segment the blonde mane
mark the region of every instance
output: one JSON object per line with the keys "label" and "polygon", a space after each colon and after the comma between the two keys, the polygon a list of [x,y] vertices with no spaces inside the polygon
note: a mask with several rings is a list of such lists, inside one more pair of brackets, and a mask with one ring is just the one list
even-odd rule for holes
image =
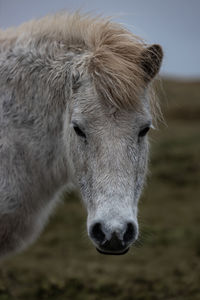
{"label": "blonde mane", "polygon": [[78,13],[71,14],[65,13],[60,13],[53,16],[48,16],[38,20],[34,20],[23,24],[16,28],[11,28],[4,31],[0,30],[0,51],[11,48],[15,45],[41,44],[45,42],[62,43],[66,49],[72,48],[88,52],[87,65],[88,71],[91,75],[97,90],[116,107],[132,108],[136,109],[140,103],[139,97],[145,86],[144,73],[140,63],[142,51],[146,48],[144,41],[120,25],[109,20],[111,19],[98,17],[94,18],[88,15],[82,15]]}

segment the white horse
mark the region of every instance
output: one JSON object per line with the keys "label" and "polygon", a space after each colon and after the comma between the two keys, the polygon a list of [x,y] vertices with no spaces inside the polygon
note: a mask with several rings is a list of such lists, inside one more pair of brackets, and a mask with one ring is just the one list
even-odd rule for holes
{"label": "white horse", "polygon": [[163,54],[160,45],[146,46],[143,41],[121,26],[106,19],[64,13],[25,23],[17,28],[0,31],[0,257],[19,251],[35,240],[43,227],[58,197],[58,193],[64,187],[73,183],[80,191],[88,212],[87,227],[89,237],[100,252],[108,254],[121,254],[126,252],[138,236],[137,207],[147,169],[148,151],[147,133],[152,126],[152,111],[153,105],[149,93],[152,80],[159,71]]}

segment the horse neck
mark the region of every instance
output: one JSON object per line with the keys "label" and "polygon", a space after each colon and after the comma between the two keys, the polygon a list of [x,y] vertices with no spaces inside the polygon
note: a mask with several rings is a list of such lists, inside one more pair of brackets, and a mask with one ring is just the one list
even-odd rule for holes
{"label": "horse neck", "polygon": [[66,146],[63,140],[63,135],[65,116],[67,104],[70,98],[71,88],[71,71],[75,54],[69,52],[65,53],[61,53],[51,50],[49,53],[37,48],[18,46],[0,55],[0,59],[3,55],[5,59],[0,60],[0,66],[3,65],[4,72],[0,77],[0,90],[6,94],[6,99],[2,99],[2,103],[6,102],[9,110],[10,118],[10,124],[12,124],[14,118],[17,114],[17,120],[15,120],[15,128],[11,125],[13,131],[15,131],[16,139],[21,139],[25,146],[27,144],[31,153],[30,158],[34,166],[37,162],[37,168],[39,171],[39,176],[43,182],[41,186],[48,186],[48,194],[56,191],[65,183],[69,180],[68,164],[65,151]]}

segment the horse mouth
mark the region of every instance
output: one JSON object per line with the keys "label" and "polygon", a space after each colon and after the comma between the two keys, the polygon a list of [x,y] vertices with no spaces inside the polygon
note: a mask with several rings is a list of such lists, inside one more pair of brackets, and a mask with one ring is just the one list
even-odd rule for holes
{"label": "horse mouth", "polygon": [[122,255],[126,254],[129,250],[129,248],[126,249],[122,251],[115,252],[102,250],[98,248],[95,249],[101,254],[108,255]]}

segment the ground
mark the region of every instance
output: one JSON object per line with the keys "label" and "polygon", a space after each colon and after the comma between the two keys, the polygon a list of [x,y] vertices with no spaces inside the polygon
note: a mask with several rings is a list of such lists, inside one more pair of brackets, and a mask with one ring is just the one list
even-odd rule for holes
{"label": "ground", "polygon": [[36,243],[23,253],[0,263],[0,300],[16,299],[25,300],[45,299],[72,300],[194,300],[200,299],[200,206],[200,161],[199,157],[200,149],[200,82],[176,82],[164,79],[160,94],[166,125],[159,123],[159,130],[155,130],[151,135],[151,151],[150,170],[147,184],[139,205],[139,219],[141,231],[140,241],[124,256],[105,256],[98,253],[89,240],[86,233],[86,214],[82,204],[76,193],[67,195],[50,220],[45,230]]}

